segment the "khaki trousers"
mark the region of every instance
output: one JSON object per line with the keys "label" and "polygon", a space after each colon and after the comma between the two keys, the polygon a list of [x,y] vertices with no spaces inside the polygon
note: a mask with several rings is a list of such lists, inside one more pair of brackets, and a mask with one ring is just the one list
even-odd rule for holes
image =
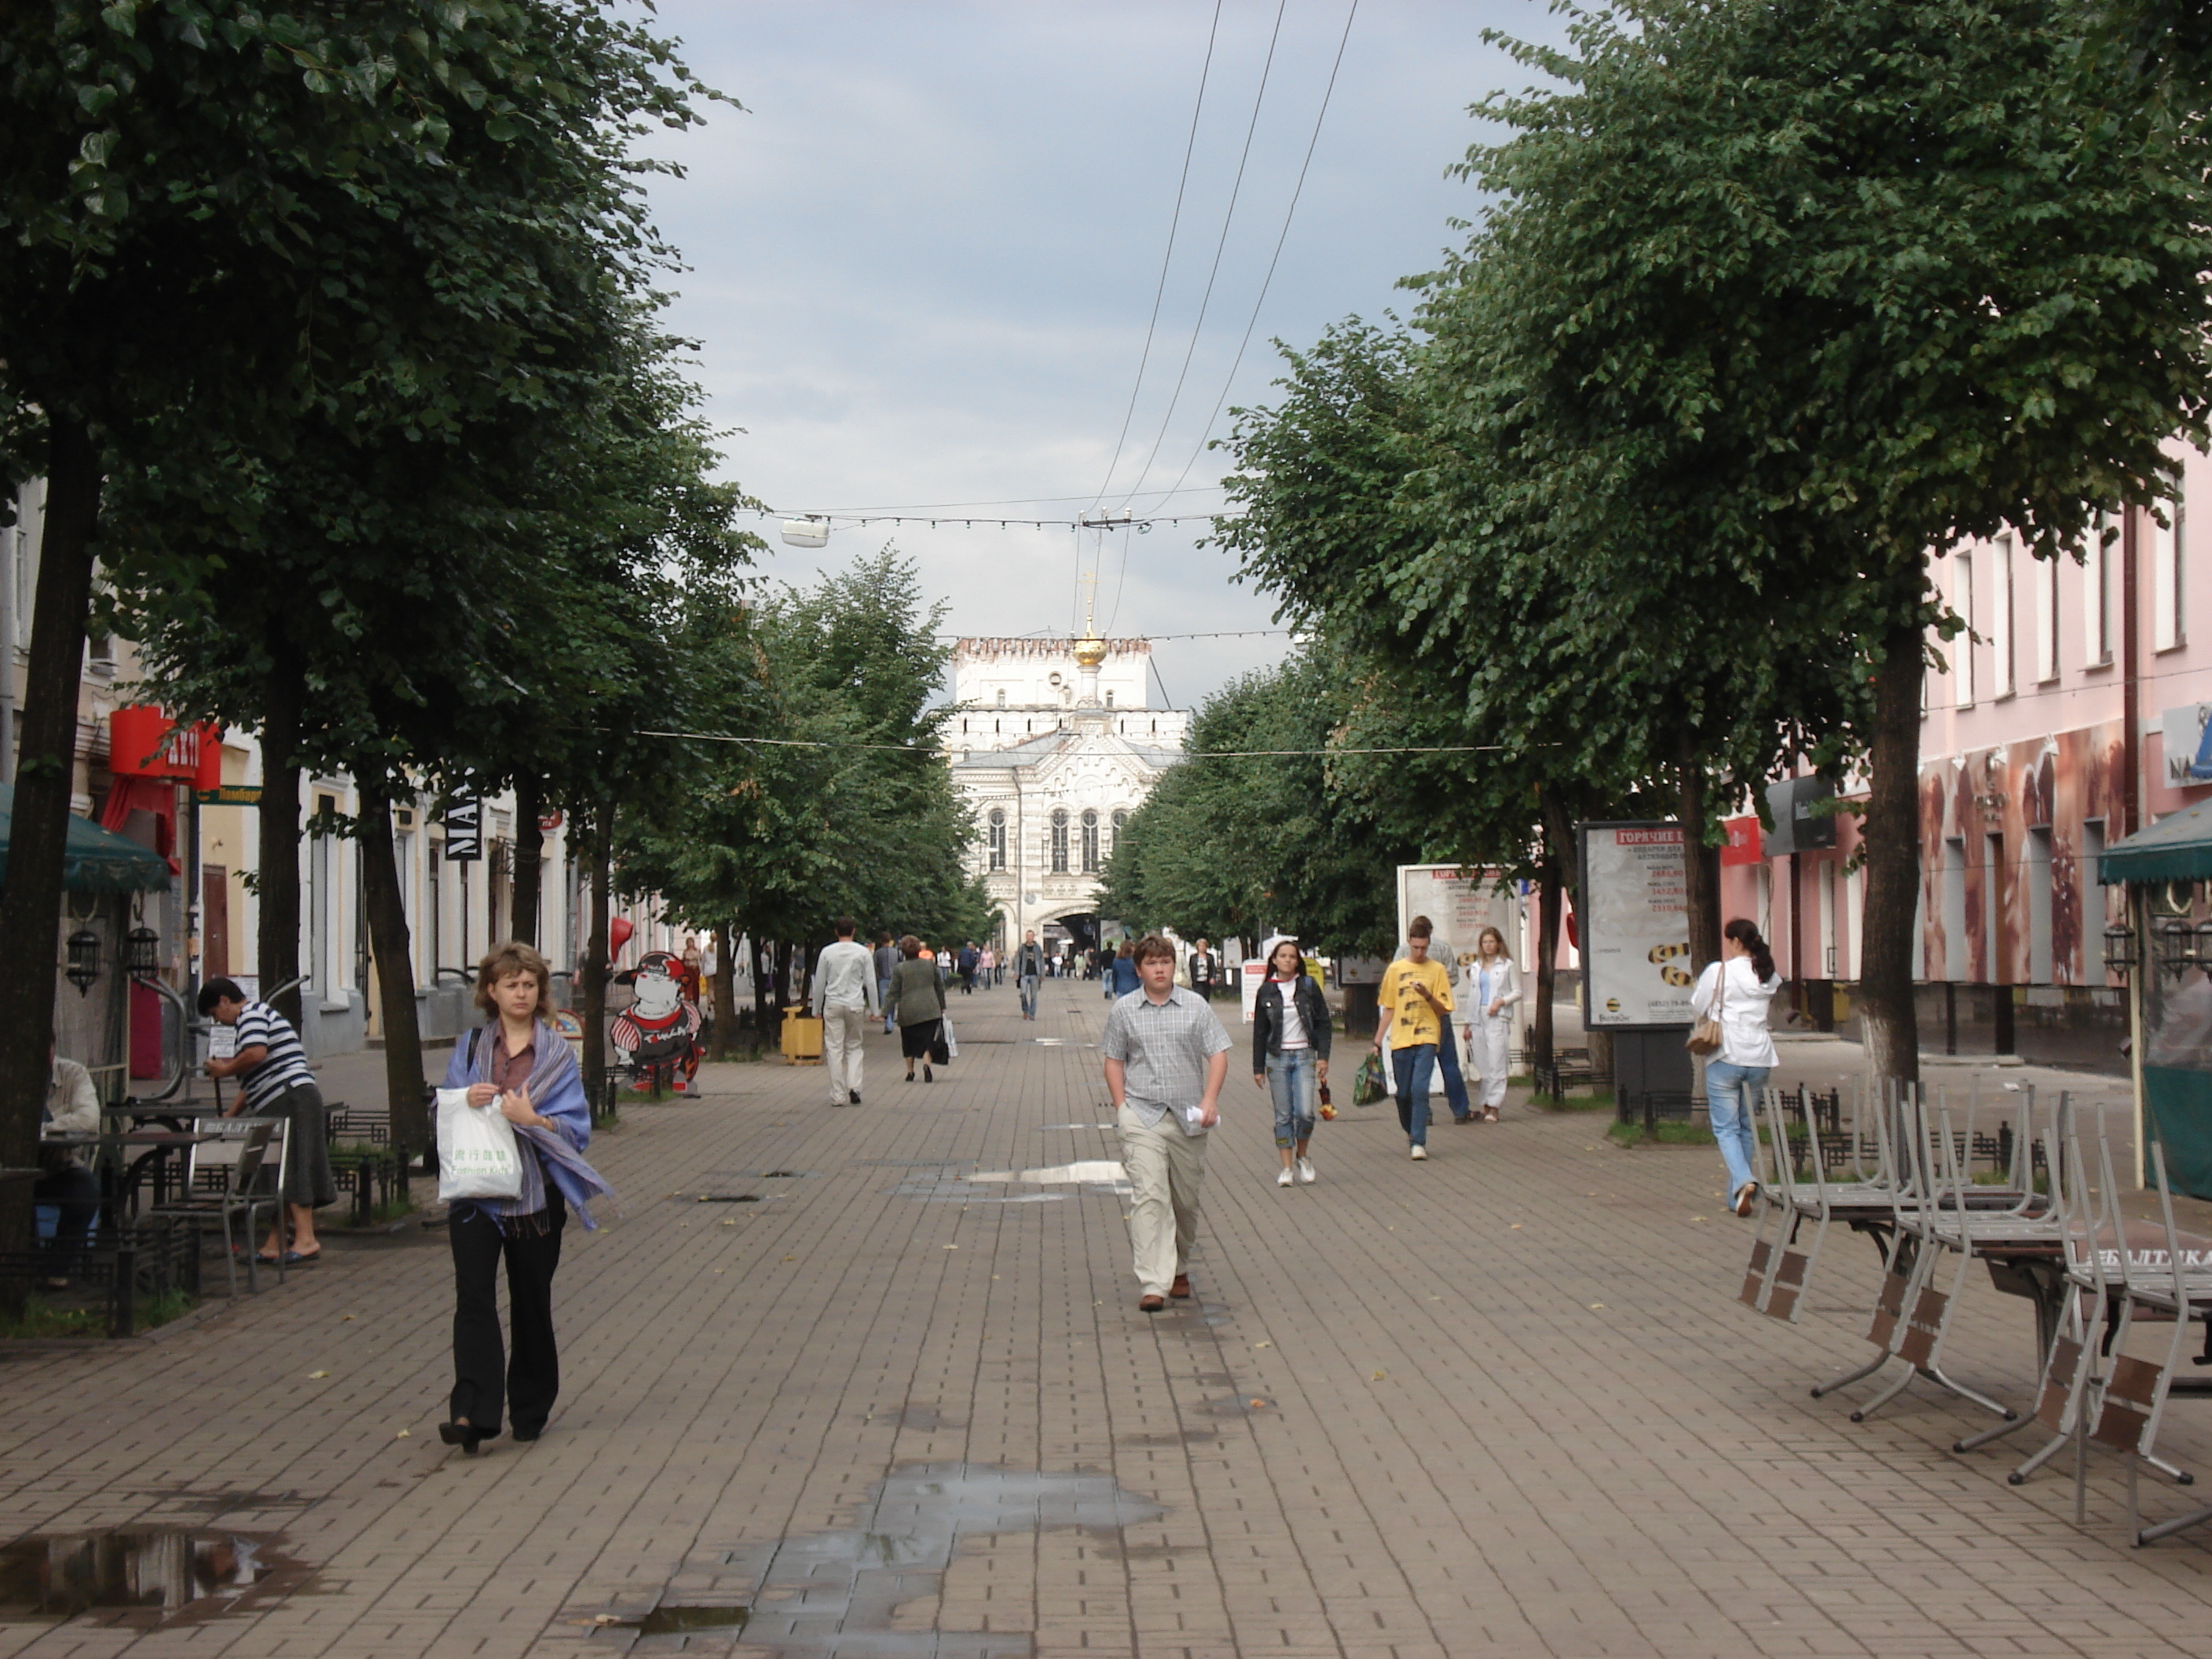
{"label": "khaki trousers", "polygon": [[1196,1242],[1207,1135],[1186,1135],[1169,1115],[1157,1127],[1148,1127],[1125,1104],[1117,1114],[1124,1165],[1133,1189],[1129,1223],[1133,1249],[1134,1269],[1142,1294],[1166,1295],[1176,1276],[1186,1272]]}
{"label": "khaki trousers", "polygon": [[863,1036],[867,1019],[863,1007],[852,1006],[828,1006],[823,1012],[823,1055],[832,1105],[846,1104],[849,1095],[863,1090]]}

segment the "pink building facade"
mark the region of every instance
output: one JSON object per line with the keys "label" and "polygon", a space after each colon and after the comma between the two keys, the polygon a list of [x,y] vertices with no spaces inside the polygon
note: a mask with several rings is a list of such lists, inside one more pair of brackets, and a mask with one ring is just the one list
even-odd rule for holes
{"label": "pink building facade", "polygon": [[[2081,561],[2037,561],[2010,536],[1963,544],[1933,562],[1935,583],[1972,632],[1932,644],[1942,662],[1926,674],[1919,763],[1921,1044],[1924,1052],[2016,1052],[2031,1060],[2124,1073],[2124,990],[2102,967],[2102,932],[2123,910],[2096,883],[2096,859],[2106,846],[2212,792],[2212,750],[2204,735],[2212,680],[2212,460],[2185,451],[2184,487],[2164,526],[2142,512],[2115,516],[2113,541]],[[1848,811],[1838,816],[1834,848],[1765,860],[1740,850],[1723,873],[1726,913],[1759,918],[1808,1022],[1852,1032],[1863,878],[1850,868],[1859,823]],[[2192,523],[2190,501],[2207,504]]]}

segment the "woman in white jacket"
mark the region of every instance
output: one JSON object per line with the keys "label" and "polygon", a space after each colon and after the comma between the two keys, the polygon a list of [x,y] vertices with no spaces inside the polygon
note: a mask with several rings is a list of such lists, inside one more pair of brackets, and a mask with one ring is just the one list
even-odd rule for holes
{"label": "woman in white jacket", "polygon": [[1471,1063],[1480,1080],[1479,1106],[1483,1121],[1498,1122],[1510,1072],[1512,1011],[1521,999],[1519,976],[1499,929],[1486,927],[1478,936],[1477,954],[1466,985],[1474,994],[1466,1031]]}
{"label": "woman in white jacket", "polygon": [[1721,1028],[1722,1047],[1706,1060],[1705,1079],[1711,1126],[1726,1163],[1734,1211],[1739,1217],[1750,1215],[1759,1191],[1755,1177],[1756,1119],[1753,1101],[1778,1058],[1768,1027],[1769,1002],[1779,983],[1771,950],[1752,921],[1739,917],[1725,924],[1721,961],[1707,965],[1690,1000],[1692,1019],[1703,1020],[1711,1010]]}

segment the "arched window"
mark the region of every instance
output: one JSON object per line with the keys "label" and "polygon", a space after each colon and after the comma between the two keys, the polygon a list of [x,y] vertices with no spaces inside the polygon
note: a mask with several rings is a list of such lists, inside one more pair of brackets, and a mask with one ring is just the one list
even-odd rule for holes
{"label": "arched window", "polygon": [[1115,694],[1113,690],[1109,690],[1105,692],[1104,702],[1104,706],[1109,708],[1112,708],[1115,705]]}
{"label": "arched window", "polygon": [[1007,695],[1005,688],[1000,688],[996,694],[996,706],[1000,708],[1006,708],[1007,703]]}
{"label": "arched window", "polygon": [[1002,809],[994,809],[988,814],[988,870],[995,872],[1006,868],[1006,816]]}
{"label": "arched window", "polygon": [[1054,809],[1050,822],[1049,867],[1053,873],[1064,874],[1069,872],[1069,834],[1068,816],[1065,809]]}
{"label": "arched window", "polygon": [[1128,817],[1127,810],[1116,809],[1111,815],[1110,822],[1112,833],[1111,842],[1107,850],[1109,856],[1116,849]]}
{"label": "arched window", "polygon": [[1085,873],[1096,873],[1100,867],[1098,814],[1093,810],[1085,809],[1081,815],[1081,835],[1082,871]]}

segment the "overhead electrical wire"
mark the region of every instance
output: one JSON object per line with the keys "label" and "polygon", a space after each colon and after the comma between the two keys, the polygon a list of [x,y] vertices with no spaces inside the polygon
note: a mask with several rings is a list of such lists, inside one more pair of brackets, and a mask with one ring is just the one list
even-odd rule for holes
{"label": "overhead electrical wire", "polygon": [[[949,745],[887,744],[848,740],[781,738],[666,729],[638,728],[624,732],[594,727],[599,736],[653,738],[757,746],[896,752],[940,757]],[[1513,746],[1502,744],[1469,744],[1462,745],[1401,745],[1226,751],[1186,751],[1182,761],[1228,758],[1327,757],[1340,756],[1506,752]],[[1558,747],[1559,744],[1544,744],[1535,747]]]}

